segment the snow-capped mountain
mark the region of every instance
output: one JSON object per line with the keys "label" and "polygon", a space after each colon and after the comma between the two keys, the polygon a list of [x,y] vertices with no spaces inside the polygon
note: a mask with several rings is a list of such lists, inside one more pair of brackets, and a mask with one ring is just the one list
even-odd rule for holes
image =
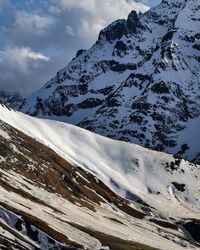
{"label": "snow-capped mountain", "polygon": [[120,244],[128,249],[170,249],[198,249],[199,236],[200,202],[199,186],[200,166],[164,153],[149,150],[133,144],[109,139],[72,125],[45,119],[34,118],[0,105],[0,161],[1,165],[0,174],[0,244],[3,229],[19,240],[24,241],[41,249],[49,249],[55,245],[55,249],[60,249],[67,244],[75,249],[106,249],[121,250]]}
{"label": "snow-capped mountain", "polygon": [[3,91],[0,91],[0,103],[2,103],[6,105],[11,108],[16,109],[16,110],[19,109],[19,108],[23,101],[23,99],[20,95],[19,93],[12,93],[14,94],[7,93]]}
{"label": "snow-capped mountain", "polygon": [[200,136],[199,132],[200,120],[200,28],[200,0],[163,0],[160,4],[143,14],[132,11],[126,20],[117,20],[101,31],[98,40],[90,50],[82,50],[77,53],[77,57],[70,62],[68,66],[59,71],[56,76],[45,84],[42,88],[25,100],[22,106],[21,111],[34,116],[58,120],[78,125],[102,135],[121,140],[130,141],[149,148],[181,155],[187,159],[198,162],[200,157]]}

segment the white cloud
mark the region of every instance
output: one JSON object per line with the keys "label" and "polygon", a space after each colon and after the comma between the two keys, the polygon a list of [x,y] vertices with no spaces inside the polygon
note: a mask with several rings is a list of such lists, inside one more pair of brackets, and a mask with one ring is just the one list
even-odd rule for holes
{"label": "white cloud", "polygon": [[21,55],[22,58],[36,60],[36,61],[38,60],[45,61],[49,61],[49,58],[40,53],[34,52],[30,50],[32,49],[28,48],[21,48],[19,51]]}
{"label": "white cloud", "polygon": [[54,6],[49,6],[48,11],[48,12],[53,14],[57,14],[61,13],[61,9],[58,8]]}
{"label": "white cloud", "polygon": [[43,16],[36,14],[29,13],[24,11],[19,11],[17,12],[16,21],[16,28],[23,30],[25,32],[30,32],[28,33],[35,32],[42,32],[56,22],[55,18],[54,18],[50,16]]}
{"label": "white cloud", "polygon": [[20,47],[22,48],[13,47],[11,48],[7,48],[3,51],[0,51],[0,67],[1,71],[0,80],[1,90],[6,90],[12,92],[18,91],[25,95],[31,93],[29,92],[36,89],[36,87],[39,87],[40,83],[38,85],[38,77],[41,78],[43,73],[44,69],[50,61],[49,58],[40,53],[33,51],[29,48]]}
{"label": "white cloud", "polygon": [[70,25],[66,25],[65,31],[66,33],[67,34],[71,36],[74,36],[74,30]]}
{"label": "white cloud", "polygon": [[[100,0],[86,0],[82,1],[78,0],[53,0],[54,4],[58,6],[68,9],[82,9],[83,11],[91,13],[92,12],[96,13],[100,13],[100,10],[104,9],[107,13],[107,8],[112,9],[112,10],[113,11],[109,13],[112,17],[112,12],[113,12],[121,10],[122,12],[118,14],[124,14],[123,11],[129,9],[134,9],[137,11],[145,12],[148,8],[147,5],[144,4],[140,2],[136,2],[133,0],[108,0],[104,1]],[[104,15],[104,12],[100,14]]]}
{"label": "white cloud", "polygon": [[97,37],[100,30],[113,21],[117,19],[127,18],[128,13],[135,9],[138,12],[144,12],[150,8],[142,3],[136,2],[132,0],[108,0],[104,1],[100,0],[86,0],[82,1],[78,0],[53,0],[55,6],[64,12],[65,11],[69,12],[70,11],[76,11],[76,17],[73,18],[79,18],[79,25],[76,32],[81,39],[88,40],[90,43],[95,41]]}
{"label": "white cloud", "polygon": [[12,48],[7,48],[5,51],[1,51],[0,56],[0,62],[16,64],[16,66],[23,65],[26,67],[26,65],[29,60],[38,61],[49,61],[49,58],[40,53],[32,51],[30,48],[25,47],[17,48],[19,47],[14,47]]}
{"label": "white cloud", "polygon": [[78,0],[56,0],[55,3],[57,3],[60,7],[68,9],[72,9],[74,8],[79,9],[83,9],[85,11],[89,12],[94,11],[97,6],[96,5],[96,0],[86,0],[82,1]]}
{"label": "white cloud", "polygon": [[[0,48],[4,52],[0,52],[0,72],[4,72],[0,74],[0,90],[18,91],[25,95],[29,94],[38,88],[55,75],[56,71],[65,66],[74,56],[79,48],[89,48],[97,39],[100,30],[116,19],[123,18],[127,18],[128,14],[133,10],[144,12],[149,8],[145,5],[131,0],[43,0],[36,1],[32,0],[26,1],[16,1],[18,9],[12,0],[0,0],[0,37],[1,44],[4,44]],[[42,50],[48,53],[51,60],[46,56],[41,53]]]}

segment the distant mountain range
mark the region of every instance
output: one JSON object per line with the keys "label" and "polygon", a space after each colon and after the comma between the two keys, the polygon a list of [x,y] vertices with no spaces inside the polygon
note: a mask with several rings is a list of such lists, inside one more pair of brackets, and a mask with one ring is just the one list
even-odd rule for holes
{"label": "distant mountain range", "polygon": [[14,109],[19,109],[19,108],[23,101],[23,99],[20,95],[19,93],[9,93],[2,91],[0,91],[0,103],[3,103],[10,107]]}

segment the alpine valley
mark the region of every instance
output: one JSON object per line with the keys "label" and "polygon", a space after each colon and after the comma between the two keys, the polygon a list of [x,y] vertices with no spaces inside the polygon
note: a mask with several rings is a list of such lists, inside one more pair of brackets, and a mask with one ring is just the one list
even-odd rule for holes
{"label": "alpine valley", "polygon": [[11,96],[0,92],[0,249],[23,250],[60,250],[64,249],[111,250],[200,250],[200,132],[200,0],[163,0],[160,4],[143,13],[131,12],[126,20],[117,20],[101,31],[97,41],[89,50],[79,50],[75,58],[52,79],[36,92],[22,101],[18,95]]}

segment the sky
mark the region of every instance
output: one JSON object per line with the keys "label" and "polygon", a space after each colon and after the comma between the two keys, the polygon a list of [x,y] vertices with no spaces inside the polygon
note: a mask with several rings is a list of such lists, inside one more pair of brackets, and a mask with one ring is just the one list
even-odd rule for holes
{"label": "sky", "polygon": [[145,12],[150,7],[159,3],[161,0],[80,0],[0,0],[0,91],[2,90],[11,93],[18,92],[24,97],[28,96],[43,85],[54,76],[58,70],[66,66],[71,59],[76,55],[77,50],[82,49],[87,49],[96,41],[99,31],[113,21],[122,18],[126,18],[131,10]]}

